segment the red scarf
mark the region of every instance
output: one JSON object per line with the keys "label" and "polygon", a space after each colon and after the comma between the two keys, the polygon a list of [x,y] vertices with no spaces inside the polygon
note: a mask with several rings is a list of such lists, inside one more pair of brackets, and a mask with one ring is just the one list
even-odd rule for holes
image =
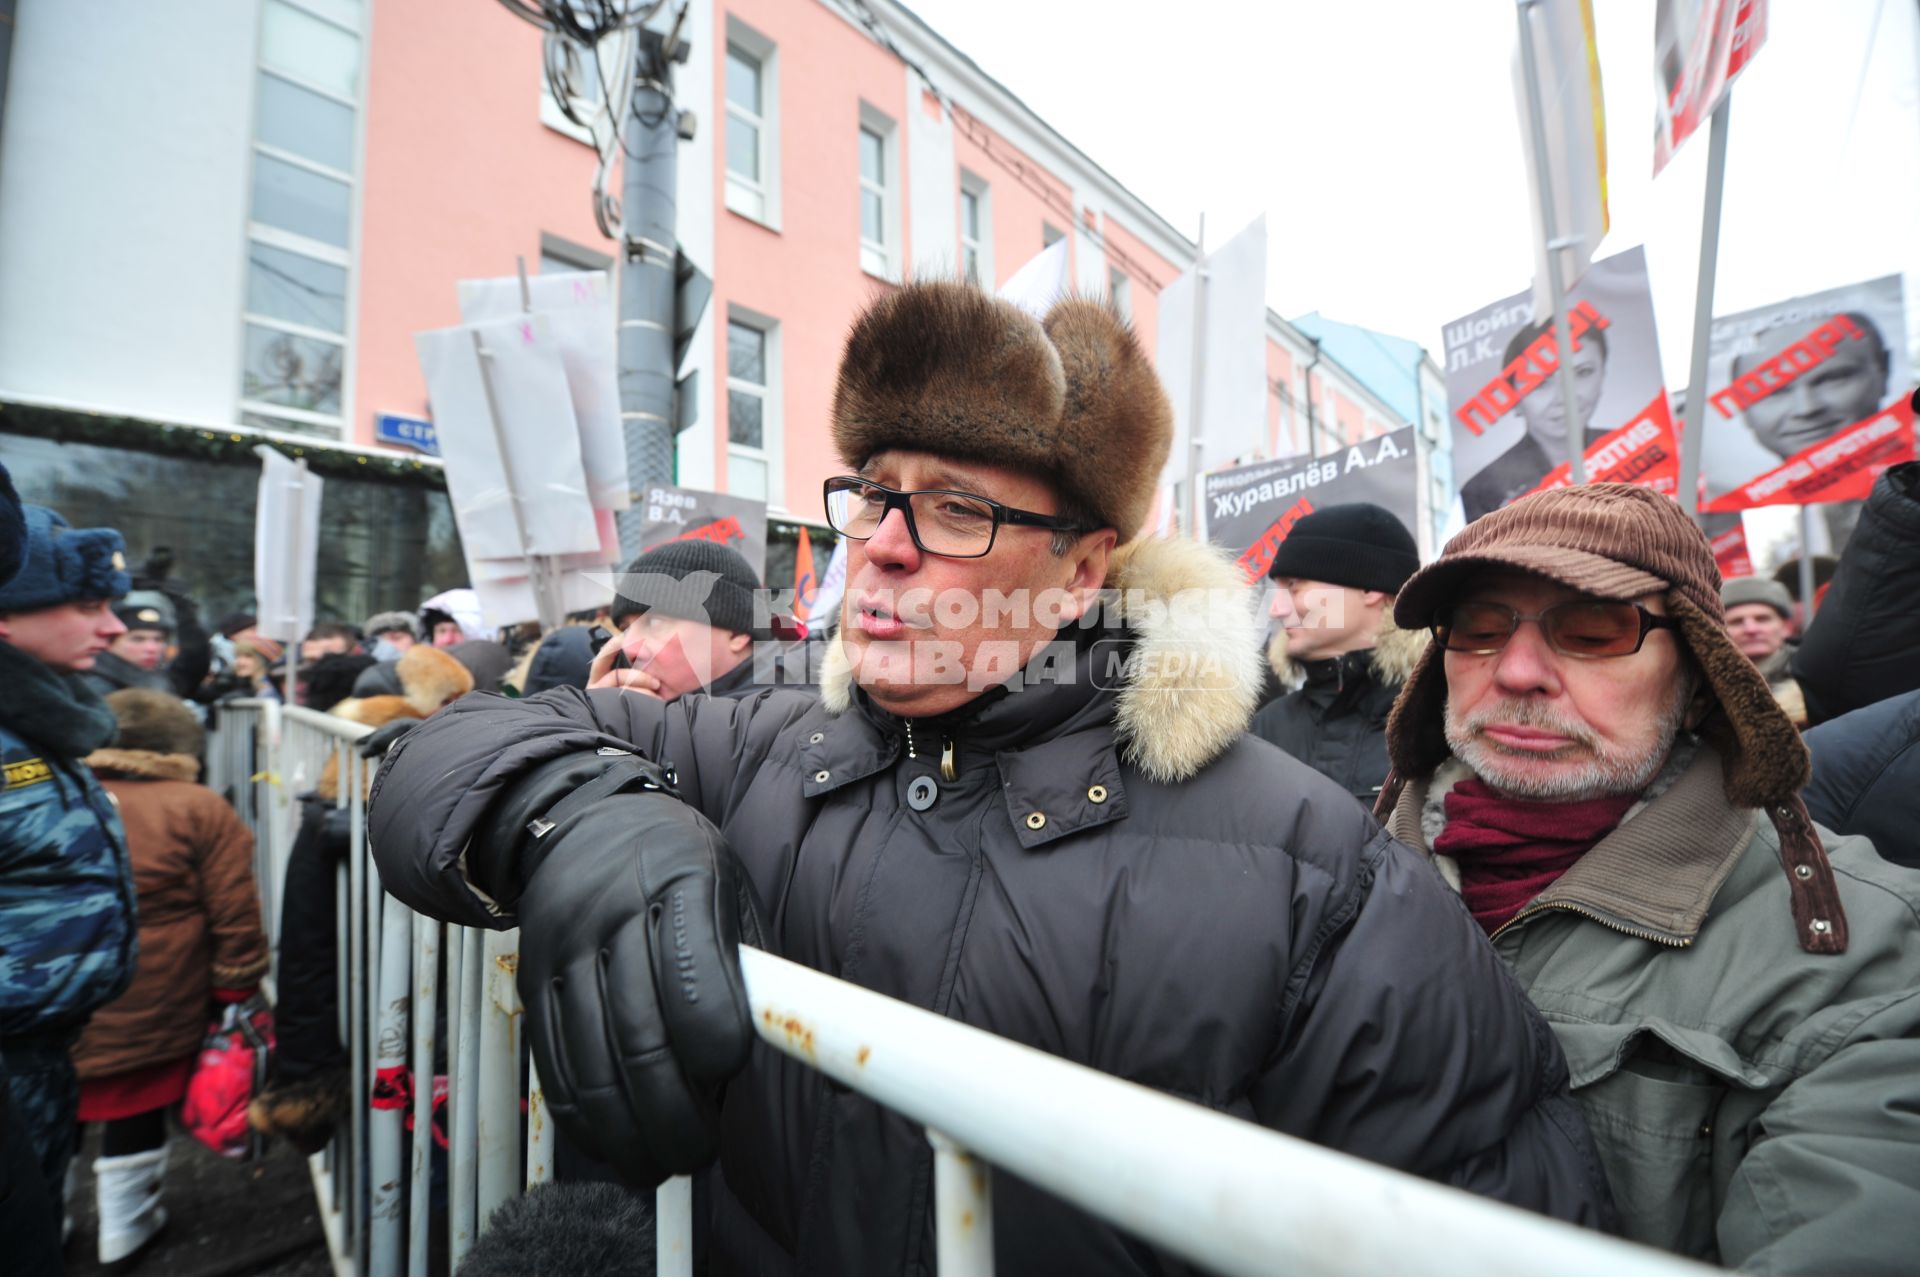
{"label": "red scarf", "polygon": [[1543,802],[1512,799],[1497,794],[1477,777],[1457,783],[1443,798],[1447,825],[1431,846],[1434,852],[1454,859],[1460,867],[1462,897],[1476,920],[1490,936],[1567,871],[1576,861],[1615,828],[1639,795],[1607,797],[1575,802]]}

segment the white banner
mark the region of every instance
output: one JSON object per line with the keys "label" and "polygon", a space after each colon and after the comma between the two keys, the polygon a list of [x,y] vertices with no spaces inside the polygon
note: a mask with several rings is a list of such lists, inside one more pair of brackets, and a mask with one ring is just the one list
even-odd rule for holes
{"label": "white banner", "polygon": [[587,492],[565,368],[548,317],[539,314],[415,334],[415,342],[429,390],[455,515],[468,561],[599,552],[601,540]]}
{"label": "white banner", "polygon": [[309,632],[314,621],[320,513],[324,479],[269,446],[255,448],[263,463],[257,498],[254,564],[257,628],[263,636],[290,644],[299,641]]}
{"label": "white banner", "polygon": [[[1197,267],[1189,270],[1159,293],[1156,367],[1171,402],[1175,421],[1174,441],[1161,482],[1181,482],[1201,472],[1226,466],[1264,446],[1267,419],[1266,336],[1267,309],[1265,300],[1267,243],[1264,215],[1205,259],[1206,287],[1196,350],[1195,301]],[[1200,358],[1199,451],[1191,448],[1196,354]]]}
{"label": "white banner", "polygon": [[1558,237],[1570,245],[1562,257],[1562,286],[1569,289],[1584,276],[1609,225],[1606,186],[1604,106],[1591,0],[1539,0],[1521,15],[1532,35],[1540,87],[1545,146],[1545,165],[1536,151],[1524,72],[1516,49],[1514,77],[1533,228],[1535,308],[1549,314],[1552,306],[1546,267],[1547,251],[1539,197],[1539,176],[1544,166]]}
{"label": "white banner", "polygon": [[[596,509],[623,511],[631,504],[617,378],[616,318],[612,294],[605,271],[545,273],[526,280],[532,312],[545,316],[557,341],[571,399],[590,500]],[[515,318],[524,314],[519,276],[458,282],[461,317],[468,324]]]}

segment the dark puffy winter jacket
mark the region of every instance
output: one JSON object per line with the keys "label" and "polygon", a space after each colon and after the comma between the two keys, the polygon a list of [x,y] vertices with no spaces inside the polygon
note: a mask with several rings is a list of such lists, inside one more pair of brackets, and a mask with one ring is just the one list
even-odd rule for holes
{"label": "dark puffy winter jacket", "polygon": [[[1244,732],[1262,673],[1248,600],[1231,619],[1154,607],[1036,657],[1022,686],[995,689],[946,719],[900,720],[854,688],[843,657],[829,661],[819,696],[772,689],[747,699],[689,696],[667,704],[639,695],[559,689],[524,701],[469,696],[397,744],[375,782],[368,822],[383,882],[413,908],[471,925],[512,926],[462,879],[461,854],[495,801],[532,767],[555,757],[614,746],[673,764],[681,795],[723,829],[765,908],[770,948],[794,961],[1075,1062],[1366,1158],[1584,1223],[1611,1219],[1593,1144],[1570,1101],[1561,1051],[1433,868],[1385,834],[1340,788]],[[726,1092],[711,1230],[714,1273],[926,1274],[932,1270],[931,1150],[920,1127],[759,1043]],[[1017,1274],[1187,1272],[1184,1266],[1010,1176],[994,1177],[998,1271]],[[1188,587],[1245,593],[1234,567],[1201,545],[1155,542],[1118,556],[1113,584],[1161,601]],[[1049,655],[1062,658],[1055,679],[1032,679]],[[939,778],[949,749],[957,778]]]}
{"label": "dark puffy winter jacket", "polygon": [[[1306,679],[1300,687],[1263,707],[1254,717],[1249,731],[1324,774],[1371,809],[1390,769],[1385,742],[1386,720],[1400,689],[1424,649],[1427,635],[1391,627],[1381,635],[1374,648],[1297,664]],[[1285,660],[1277,646],[1269,661]]]}
{"label": "dark puffy winter jacket", "polygon": [[1818,724],[1894,695],[1920,687],[1920,467],[1910,461],[1888,469],[1876,482],[1823,601],[1791,661],[1791,671],[1803,691],[1810,722]]}
{"label": "dark puffy winter jacket", "polygon": [[1803,736],[1813,756],[1812,778],[1803,797],[1815,821],[1837,832],[1866,836],[1885,860],[1920,869],[1920,689],[1854,711],[1808,732]]}

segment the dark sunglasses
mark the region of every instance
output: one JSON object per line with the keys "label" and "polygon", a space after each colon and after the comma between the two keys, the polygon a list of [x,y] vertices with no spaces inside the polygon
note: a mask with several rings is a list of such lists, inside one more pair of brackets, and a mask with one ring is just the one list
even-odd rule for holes
{"label": "dark sunglasses", "polygon": [[1501,652],[1523,621],[1538,624],[1549,647],[1559,654],[1579,659],[1603,659],[1632,655],[1640,650],[1648,634],[1657,629],[1678,629],[1676,622],[1629,601],[1574,600],[1549,607],[1531,616],[1499,603],[1460,604],[1442,613],[1431,627],[1438,643],[1447,651],[1486,656]]}

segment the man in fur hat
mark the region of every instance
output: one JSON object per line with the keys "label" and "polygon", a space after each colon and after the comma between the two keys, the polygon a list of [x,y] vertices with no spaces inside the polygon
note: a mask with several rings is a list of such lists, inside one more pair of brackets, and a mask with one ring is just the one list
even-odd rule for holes
{"label": "man in fur hat", "polygon": [[[478,927],[521,927],[519,983],[547,1101],[564,1128],[639,1186],[713,1162],[710,1269],[718,1273],[917,1272],[932,1267],[931,1151],[920,1126],[764,1047],[757,1050],[734,947],[742,939],[863,986],[1051,1053],[1335,1148],[1571,1219],[1604,1223],[1609,1209],[1552,1040],[1442,882],[1331,782],[1244,733],[1263,679],[1250,591],[1229,559],[1191,541],[1136,540],[1169,447],[1172,414],[1132,332],[1095,301],[1065,300],[1040,320],[967,284],[916,282],[877,299],[848,335],[833,410],[834,439],[851,473],[826,483],[828,520],[852,542],[843,620],[817,696],[774,688],[746,700],[693,695],[663,702],[648,671],[617,671],[622,688],[460,701],[399,740],[375,780],[368,825],[384,885],[416,909]],[[1167,1272],[1143,1245],[1008,1175],[993,1182],[999,1272]]]}
{"label": "man in fur hat", "polygon": [[1920,1182],[1920,875],[1882,862],[1865,838],[1836,836],[1814,826],[1799,795],[1809,776],[1806,748],[1759,673],[1728,637],[1710,543],[1674,502],[1641,487],[1602,483],[1529,496],[1472,524],[1401,590],[1395,612],[1403,627],[1431,626],[1436,637],[1393,710],[1388,743],[1398,778],[1381,800],[1394,836],[1429,852],[1560,1037],[1629,1237],[1749,1273],[1911,1273]]}
{"label": "man in fur hat", "polygon": [[1299,519],[1278,549],[1267,575],[1275,584],[1270,611],[1282,627],[1269,649],[1269,661],[1283,682],[1301,681],[1300,687],[1260,709],[1249,730],[1324,774],[1371,807],[1389,771],[1384,740],[1387,717],[1397,693],[1425,645],[1425,632],[1400,630],[1391,620],[1395,594],[1420,564],[1414,537],[1391,511],[1369,502],[1325,506]]}
{"label": "man in fur hat", "polygon": [[110,604],[130,588],[121,533],[107,528],[74,529],[54,510],[27,505],[19,571],[0,590],[0,875],[0,1061],[14,1110],[25,1131],[8,1133],[6,1144],[17,1151],[15,1134],[24,1136],[53,1199],[56,1221],[66,1170],[75,1149],[78,1083],[68,1051],[89,1015],[126,989],[135,958],[135,897],[122,821],[82,758],[115,737],[115,716],[80,677],[125,629]]}

